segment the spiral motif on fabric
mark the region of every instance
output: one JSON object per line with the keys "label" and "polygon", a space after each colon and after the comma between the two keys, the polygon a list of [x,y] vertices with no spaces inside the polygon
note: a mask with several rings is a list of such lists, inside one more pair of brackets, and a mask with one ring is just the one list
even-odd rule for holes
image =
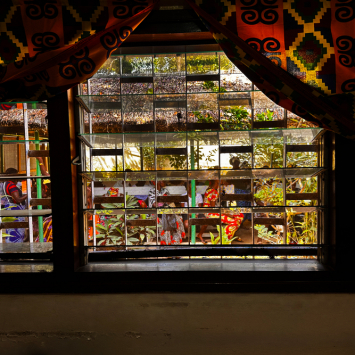
{"label": "spiral motif on fabric", "polygon": [[269,25],[274,24],[278,21],[279,17],[278,12],[274,9],[278,9],[277,0],[241,0],[242,8],[241,6],[242,13],[241,18],[243,22],[247,24],[252,25],[259,23],[267,24]]}
{"label": "spiral motif on fabric", "polygon": [[63,78],[68,79],[72,79],[77,76],[82,77],[84,73],[85,75],[90,74],[95,71],[96,65],[94,62],[89,56],[89,50],[87,46],[70,57],[70,59],[66,62],[59,64],[59,73]]}
{"label": "spiral motif on fabric", "polygon": [[115,0],[117,1],[113,1],[113,5],[118,5],[113,8],[113,16],[116,18],[122,19],[124,18],[128,18],[135,15],[146,8],[148,6],[148,2],[145,0],[132,0],[128,1],[120,0]]}
{"label": "spiral motif on fabric", "polygon": [[28,65],[29,62],[33,62],[37,59],[38,53],[36,53],[36,55],[32,57],[29,57],[28,52],[25,56],[25,58],[23,60],[16,62],[13,63],[14,65],[17,69],[21,69],[24,65]]}
{"label": "spiral motif on fabric", "polygon": [[24,4],[27,5],[26,10],[26,14],[30,19],[35,20],[43,19],[44,18],[49,19],[53,19],[58,16],[58,11],[57,7],[53,4],[56,4],[56,1],[41,1],[39,4],[38,1],[32,1],[25,1]]}
{"label": "spiral motif on fabric", "polygon": [[354,19],[355,19],[355,1],[353,0],[338,0],[336,4],[335,5],[336,8],[335,15],[336,20],[340,22],[348,22]]}
{"label": "spiral motif on fabric", "polygon": [[349,36],[341,36],[336,39],[336,44],[338,48],[339,58],[339,60],[340,64],[346,67],[351,67],[355,66],[355,39]]}
{"label": "spiral motif on fabric", "polygon": [[60,39],[58,35],[56,33],[52,32],[46,32],[42,33],[36,33],[32,36],[31,40],[33,44],[36,47],[32,50],[42,53],[43,53],[49,50],[58,49],[59,47]]}
{"label": "spiral motif on fabric", "polygon": [[342,91],[345,92],[350,92],[355,91],[355,79],[350,79],[342,83],[341,88]]}
{"label": "spiral motif on fabric", "polygon": [[120,46],[125,39],[131,34],[133,30],[131,27],[127,26],[122,26],[119,30],[119,34],[115,29],[111,32],[106,33],[105,35],[101,36],[100,41],[102,45],[107,51],[106,57],[109,58],[113,51]]}
{"label": "spiral motif on fabric", "polygon": [[281,67],[282,62],[280,58],[275,56],[268,56],[268,59],[272,61],[275,65]]}
{"label": "spiral motif on fabric", "polygon": [[271,92],[266,92],[265,95],[271,100],[277,104],[279,103],[280,99],[280,98],[278,93],[274,91],[269,91]]}
{"label": "spiral motif on fabric", "polygon": [[261,40],[257,38],[250,38],[246,40],[247,45],[248,44],[254,49],[258,51],[263,52],[267,51],[272,52],[280,50],[281,46],[279,41],[276,39],[272,37],[268,37],[262,40]]}
{"label": "spiral motif on fabric", "polygon": [[119,30],[119,34],[121,39],[123,40],[125,39],[132,33],[133,29],[131,27],[127,26],[122,26]]}
{"label": "spiral motif on fabric", "polygon": [[292,107],[292,110],[291,111],[297,115],[301,117],[307,115],[307,111],[302,108],[302,107],[295,103],[294,103]]}

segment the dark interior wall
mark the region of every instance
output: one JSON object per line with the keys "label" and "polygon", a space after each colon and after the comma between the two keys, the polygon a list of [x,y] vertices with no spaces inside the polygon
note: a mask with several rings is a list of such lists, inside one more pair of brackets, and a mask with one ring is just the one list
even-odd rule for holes
{"label": "dark interior wall", "polygon": [[343,294],[186,294],[147,294],[57,295],[0,295],[0,354],[52,355],[75,354],[122,354],[137,355],[142,354],[153,355],[180,354],[213,355],[246,354],[275,355],[280,354],[297,355],[354,354],[355,344],[354,328],[355,310],[355,296]]}

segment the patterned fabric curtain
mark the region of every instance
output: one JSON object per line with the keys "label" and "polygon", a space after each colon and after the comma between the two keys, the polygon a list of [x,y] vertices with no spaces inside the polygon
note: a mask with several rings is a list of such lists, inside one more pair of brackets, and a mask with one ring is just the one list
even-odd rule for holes
{"label": "patterned fabric curtain", "polygon": [[102,65],[110,55],[132,32],[145,18],[154,6],[156,0],[21,0],[0,0],[0,101],[44,100],[66,90],[91,77]]}
{"label": "patterned fabric curtain", "polygon": [[214,37],[231,61],[262,91],[277,104],[309,121],[316,123],[320,126],[353,139],[355,138],[355,0],[202,0],[188,1],[190,5],[207,25]]}

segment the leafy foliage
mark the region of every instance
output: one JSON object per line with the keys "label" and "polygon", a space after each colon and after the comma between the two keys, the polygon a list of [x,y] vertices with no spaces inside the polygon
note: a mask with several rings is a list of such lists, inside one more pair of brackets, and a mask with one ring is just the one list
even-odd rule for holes
{"label": "leafy foliage", "polygon": [[274,112],[267,109],[267,111],[265,112],[258,113],[254,116],[256,116],[256,121],[273,121],[274,117]]}
{"label": "leafy foliage", "polygon": [[246,130],[251,128],[250,118],[250,114],[244,106],[233,106],[223,111],[223,115],[221,118],[221,130]]}
{"label": "leafy foliage", "polygon": [[[96,235],[98,241],[97,245],[103,245],[107,246],[114,245],[125,245],[124,230],[124,217],[121,215],[112,215],[112,211],[108,210],[103,210],[104,216],[100,218],[100,223],[96,224],[96,230],[100,233]],[[139,226],[127,226],[127,245],[132,245],[141,244],[149,238],[155,238],[155,228]],[[131,208],[136,207],[138,201],[134,196],[126,195],[126,207]],[[116,208],[123,208],[122,204],[113,203],[115,204],[103,204],[103,207],[115,209]],[[132,215],[127,215],[125,220],[134,220],[140,217],[134,214]]]}
{"label": "leafy foliage", "polygon": [[221,233],[220,231],[222,230],[222,245],[223,244],[231,245],[232,241],[238,238],[237,236],[233,238],[229,239],[225,229],[226,228],[222,226],[222,229],[221,229],[219,225],[217,225],[218,235],[219,236],[215,237],[214,236],[212,232],[210,232],[211,239],[211,243],[217,245],[215,244],[220,244],[221,236],[220,238]]}

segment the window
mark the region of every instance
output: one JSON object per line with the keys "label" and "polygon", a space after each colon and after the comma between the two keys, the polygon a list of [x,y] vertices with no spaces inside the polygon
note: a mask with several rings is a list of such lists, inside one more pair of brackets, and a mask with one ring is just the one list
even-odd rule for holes
{"label": "window", "polygon": [[166,257],[173,256],[188,258],[204,257],[247,258],[317,258],[320,246],[324,243],[325,162],[323,130],[276,105],[262,93],[220,52],[213,52],[111,57],[94,76],[79,88],[80,117],[82,209],[84,246],[89,253],[89,260],[104,260],[114,255],[118,258]]}
{"label": "window", "polygon": [[0,152],[1,156],[0,169],[0,191],[1,199],[0,222],[0,252],[2,260],[27,259],[51,259],[52,243],[51,184],[49,161],[49,149],[48,128],[46,119],[47,113],[47,103],[30,102],[8,105],[8,110],[0,110]]}

